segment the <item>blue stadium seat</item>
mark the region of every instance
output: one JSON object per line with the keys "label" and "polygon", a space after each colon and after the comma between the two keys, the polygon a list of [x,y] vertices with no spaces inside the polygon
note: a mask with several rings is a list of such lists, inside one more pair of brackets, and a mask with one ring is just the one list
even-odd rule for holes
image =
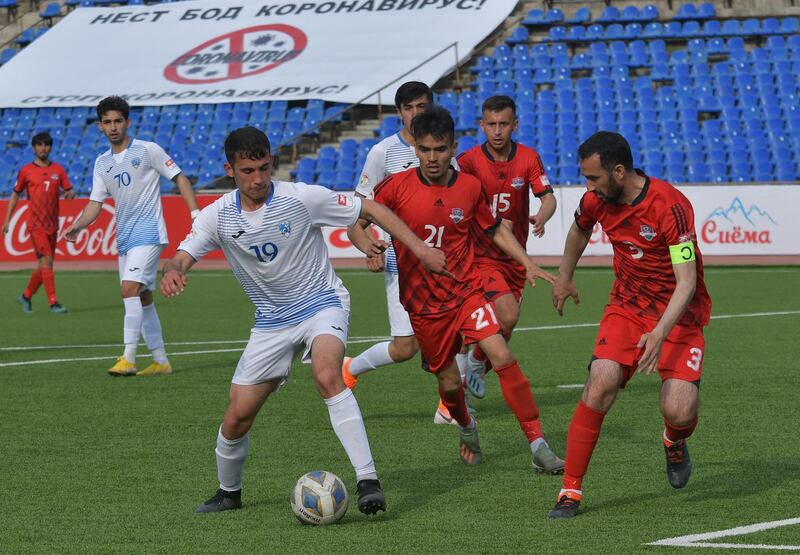
{"label": "blue stadium seat", "polygon": [[624,7],[617,21],[624,22],[635,22],[640,21],[641,16],[638,7],[634,5],[630,5],[625,7]]}
{"label": "blue stadium seat", "polygon": [[688,38],[695,37],[701,35],[701,27],[699,21],[686,21],[683,25],[681,29],[681,36]]}
{"label": "blue stadium seat", "polygon": [[612,23],[606,27],[605,32],[605,38],[609,40],[616,40],[621,39],[625,37],[624,28],[621,23]]}
{"label": "blue stadium seat", "polygon": [[657,20],[659,17],[659,12],[657,6],[649,4],[644,6],[641,10],[640,15],[640,21],[644,22],[649,21]]}
{"label": "blue stadium seat", "polygon": [[564,15],[562,10],[558,8],[552,8],[548,10],[544,17],[547,24],[560,23],[564,21]]}
{"label": "blue stadium seat", "polygon": [[746,36],[757,36],[762,34],[761,28],[761,24],[759,20],[755,18],[748,18],[742,22],[742,25],[740,30],[740,34]]}
{"label": "blue stadium seat", "polygon": [[684,35],[682,33],[683,25],[678,21],[671,21],[664,24],[664,29],[662,35],[665,38],[680,38]]}
{"label": "blue stadium seat", "polygon": [[800,30],[800,18],[791,16],[793,17],[785,17],[781,19],[780,26],[780,33],[785,34],[796,35]]}
{"label": "blue stadium seat", "polygon": [[644,29],[643,34],[644,38],[653,38],[662,37],[664,32],[664,25],[656,21],[655,21],[647,24]]}
{"label": "blue stadium seat", "polygon": [[692,20],[697,19],[698,15],[696,6],[692,3],[688,3],[681,5],[676,14],[673,18],[675,20]]}
{"label": "blue stadium seat", "polygon": [[767,18],[762,21],[762,25],[761,30],[762,34],[774,35],[780,33],[780,21],[776,18]]}
{"label": "blue stadium seat", "polygon": [[525,25],[543,25],[546,23],[545,18],[545,12],[541,9],[533,9],[527,12],[525,19],[521,22]]}
{"label": "blue stadium seat", "polygon": [[566,38],[567,41],[572,41],[577,42],[586,40],[587,28],[581,25],[570,26]]}
{"label": "blue stadium seat", "polygon": [[587,40],[603,40],[605,37],[605,28],[601,25],[597,24],[593,24],[587,28],[586,37]]}
{"label": "blue stadium seat", "polygon": [[586,23],[590,22],[592,17],[592,13],[590,9],[586,7],[580,7],[576,12],[574,16],[567,21],[567,23],[574,24],[579,24]]}
{"label": "blue stadium seat", "polygon": [[[561,26],[554,26],[549,29],[548,36],[549,40],[554,41],[558,41],[565,40],[567,36],[567,31],[565,27]],[[508,38],[506,42],[512,42]],[[528,40],[526,35],[525,42]]]}
{"label": "blue stadium seat", "polygon": [[512,33],[510,37],[506,39],[506,43],[510,44],[527,43],[529,38],[528,30],[524,27],[517,27]]}
{"label": "blue stadium seat", "polygon": [[0,53],[0,65],[3,65],[9,62],[16,54],[17,50],[11,47],[3,49]]}
{"label": "blue stadium seat", "polygon": [[729,20],[725,20],[722,25],[721,34],[727,36],[737,35],[741,34],[741,29],[739,20],[735,19],[731,19]]}
{"label": "blue stadium seat", "polygon": [[601,14],[601,16],[595,20],[599,23],[611,23],[619,21],[620,15],[620,11],[616,6],[610,5],[605,8]]}
{"label": "blue stadium seat", "polygon": [[710,19],[716,17],[716,10],[714,4],[709,2],[705,2],[698,7],[697,14],[697,19]]}
{"label": "blue stadium seat", "polygon": [[53,19],[62,15],[61,10],[61,5],[57,2],[51,2],[47,4],[44,10],[39,13],[40,17],[48,22],[48,24],[52,24]]}

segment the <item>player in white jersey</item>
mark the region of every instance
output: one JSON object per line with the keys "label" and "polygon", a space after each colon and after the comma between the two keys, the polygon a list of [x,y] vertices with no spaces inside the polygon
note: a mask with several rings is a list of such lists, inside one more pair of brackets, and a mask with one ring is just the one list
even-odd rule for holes
{"label": "player in white jersey", "polygon": [[[356,472],[359,511],[369,515],[385,509],[385,497],[381,490],[358,403],[351,390],[344,385],[340,371],[348,334],[350,296],[331,266],[320,226],[352,226],[360,217],[374,221],[399,241],[409,246],[429,271],[446,274],[444,253],[426,245],[388,209],[372,201],[333,192],[319,186],[272,181],[270,147],[265,133],[247,126],[231,133],[225,141],[226,171],[238,187],[203,210],[173,258],[165,264],[161,290],[167,296],[177,295],[186,287],[186,272],[207,252],[221,248],[241,286],[256,307],[254,328],[233,376],[228,406],[218,433],[215,452],[220,486],[215,495],[196,509],[201,513],[240,508],[243,468],[249,448],[248,433],[264,401],[288,379],[293,357],[302,349],[302,362],[310,362],[318,390],[328,407],[331,424]],[[387,244],[372,238],[356,245],[368,254],[377,255]]]}
{"label": "player in white jersey", "polygon": [[[409,317],[399,300],[399,285],[396,255],[391,243],[385,253],[367,258],[367,266],[370,271],[377,272],[383,271],[392,341],[379,342],[353,358],[345,357],[342,371],[345,383],[350,389],[355,388],[359,375],[380,367],[409,360],[418,352],[419,346],[414,334]],[[399,132],[382,140],[370,149],[355,194],[364,198],[372,198],[375,187],[389,176],[419,165],[411,129],[412,120],[434,102],[432,92],[426,84],[414,80],[400,85],[395,96],[395,104],[403,126]],[[444,404],[440,401],[434,419],[436,424],[453,422]],[[357,226],[348,229],[348,236],[353,242],[363,240],[364,230]]]}
{"label": "player in white jersey", "polygon": [[[194,218],[199,212],[191,184],[174,161],[155,143],[134,139],[128,135],[130,107],[122,97],[112,96],[102,100],[97,107],[100,129],[110,143],[110,148],[96,159],[90,200],[78,219],[65,230],[65,239],[75,241],[79,233],[97,219],[101,212],[103,203],[109,195],[115,202],[116,236],[119,259],[118,263],[122,297],[125,310],[123,330],[124,352],[107,372],[113,376],[148,376],[171,373],[172,369],[165,351],[160,320],[156,311],[152,292],[156,286],[156,274],[161,251],[169,243],[161,205],[159,179],[163,176],[175,182]],[[139,372],[135,364],[136,352],[141,334],[153,357],[153,363]]]}

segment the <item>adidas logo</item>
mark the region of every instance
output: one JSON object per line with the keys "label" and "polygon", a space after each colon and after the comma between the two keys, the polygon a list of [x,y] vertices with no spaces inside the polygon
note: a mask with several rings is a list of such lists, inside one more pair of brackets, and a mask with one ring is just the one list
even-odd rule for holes
{"label": "adidas logo", "polygon": [[444,204],[442,200],[441,199],[437,199],[437,200],[434,204],[435,207],[444,207]]}
{"label": "adidas logo", "polygon": [[626,218],[621,222],[621,227],[628,228],[632,227],[632,225],[630,221]]}
{"label": "adidas logo", "polygon": [[604,337],[599,340],[598,345],[606,345],[607,343],[605,337]]}

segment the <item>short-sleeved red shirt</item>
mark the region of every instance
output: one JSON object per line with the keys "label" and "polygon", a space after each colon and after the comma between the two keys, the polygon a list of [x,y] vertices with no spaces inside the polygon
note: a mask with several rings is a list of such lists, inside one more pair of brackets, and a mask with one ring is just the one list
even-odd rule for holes
{"label": "short-sleeved red shirt", "polygon": [[391,209],[417,236],[431,246],[442,250],[447,257],[447,268],[454,278],[434,274],[426,271],[419,261],[405,245],[393,240],[397,255],[401,303],[409,313],[418,315],[439,313],[455,308],[476,291],[482,292],[482,279],[475,267],[470,230],[473,224],[488,234],[493,232],[499,222],[491,213],[480,183],[476,178],[453,170],[452,180],[445,186],[430,185],[417,167],[408,170],[388,177],[375,188],[375,200]]}
{"label": "short-sleeved red shirt", "polygon": [[[481,182],[493,213],[497,216],[512,222],[514,236],[524,248],[527,244],[529,232],[530,201],[529,190],[538,198],[553,192],[540,157],[536,151],[528,147],[512,142],[507,162],[494,160],[485,144],[476,146],[460,155],[457,159],[460,170],[475,177]],[[496,246],[486,234],[477,229],[473,236],[476,257],[484,257],[499,261],[516,265],[512,258]]]}
{"label": "short-sleeved red shirt", "polygon": [[73,188],[64,169],[60,164],[53,162],[44,167],[31,162],[20,169],[14,191],[21,194],[26,188],[30,204],[29,209],[29,229],[43,229],[49,231],[57,231],[59,226],[58,218],[59,214],[59,198],[61,188],[65,191]]}
{"label": "short-sleeved red shirt", "polygon": [[593,191],[584,194],[575,215],[576,225],[585,230],[591,230],[598,221],[611,241],[614,253],[614,273],[616,278],[611,291],[610,305],[619,307],[639,317],[657,321],[663,314],[677,284],[668,247],[691,241],[694,245],[696,256],[697,281],[695,294],[677,325],[703,327],[710,321],[711,301],[705,285],[702,257],[697,244],[692,206],[686,197],[668,182],[646,176],[646,181],[643,190],[631,204],[604,203]]}

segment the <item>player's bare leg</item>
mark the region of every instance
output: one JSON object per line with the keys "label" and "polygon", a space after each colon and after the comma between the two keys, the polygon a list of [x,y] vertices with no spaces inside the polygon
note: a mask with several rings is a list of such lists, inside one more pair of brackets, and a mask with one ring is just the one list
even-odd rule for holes
{"label": "player's bare leg", "polygon": [[459,450],[461,459],[465,464],[472,465],[480,464],[482,460],[482,453],[480,449],[476,421],[468,412],[463,382],[454,360],[448,367],[436,373],[439,394],[441,401],[460,428],[460,441]]}
{"label": "player's bare leg", "polygon": [[598,359],[591,363],[588,378],[583,390],[580,400],[571,420],[567,438],[567,451],[563,483],[555,507],[549,513],[550,518],[571,518],[576,516],[583,495],[582,482],[599,436],[604,417],[613,404],[624,379],[624,374],[620,365],[612,360]]}
{"label": "player's bare leg", "polygon": [[386,365],[404,362],[414,357],[419,350],[419,345],[414,335],[393,337],[392,341],[385,341],[374,345],[356,357],[345,357],[343,362],[342,373],[346,386],[351,389],[356,387],[358,377],[362,374]]}
{"label": "player's bare leg", "polygon": [[345,386],[341,371],[345,345],[334,335],[321,334],[314,338],[311,351],[312,369],[318,391],[327,405],[332,426],[344,449],[356,473],[359,511],[366,514],[373,514],[386,509],[386,500],[379,483],[362,416],[358,403],[351,390]]}
{"label": "player's bare leg", "polygon": [[161,323],[154,302],[152,291],[141,291],[139,296],[142,304],[142,322],[141,329],[147,346],[153,357],[153,363],[141,371],[137,372],[136,376],[150,376],[170,374],[172,369],[166,354],[164,344]]}
{"label": "player's bare leg", "polygon": [[220,486],[215,494],[196,509],[196,513],[208,513],[241,508],[241,496],[243,469],[249,450],[249,439],[248,432],[254,422],[257,415],[270,393],[276,389],[281,380],[271,380],[260,384],[252,385],[231,384],[229,402],[217,437],[215,453]]}
{"label": "player's bare leg", "polygon": [[[482,399],[486,393],[485,375],[486,371],[486,356],[477,344],[468,354],[466,360],[467,371],[466,376],[466,382],[470,393],[478,399]],[[503,332],[506,342],[510,339],[511,333],[520,318],[520,306],[513,294],[508,293],[492,299],[496,316]]]}
{"label": "player's bare leg", "polygon": [[532,463],[535,471],[556,474],[563,472],[564,461],[554,454],[544,437],[541,427],[538,410],[529,381],[521,370],[514,355],[501,335],[494,335],[480,341],[478,344],[486,354],[499,378],[502,393],[505,401],[514,414],[529,443],[532,455]]}
{"label": "player's bare leg", "polygon": [[661,411],[664,418],[665,427],[662,439],[664,444],[668,482],[673,488],[684,488],[691,476],[692,464],[687,445],[687,439],[693,432],[697,424],[697,413],[699,401],[699,390],[696,384],[676,379],[666,379],[662,385],[661,394]]}

